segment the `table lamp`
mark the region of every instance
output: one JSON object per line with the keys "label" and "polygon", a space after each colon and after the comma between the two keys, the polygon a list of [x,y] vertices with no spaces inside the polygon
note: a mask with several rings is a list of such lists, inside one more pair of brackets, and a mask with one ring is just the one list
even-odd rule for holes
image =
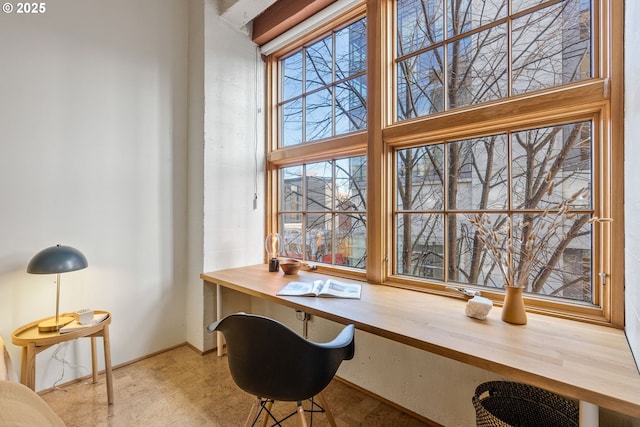
{"label": "table lamp", "polygon": [[269,272],[279,272],[279,261],[277,257],[279,256],[282,239],[279,233],[270,233],[265,240],[265,250],[267,251],[269,259]]}
{"label": "table lamp", "polygon": [[55,318],[47,319],[40,323],[38,327],[41,332],[56,331],[75,319],[69,316],[59,316],[60,275],[62,273],[74,271],[86,268],[88,265],[86,257],[79,251],[73,247],[58,245],[44,249],[36,254],[30,261],[27,268],[27,272],[33,274],[57,274],[56,309]]}

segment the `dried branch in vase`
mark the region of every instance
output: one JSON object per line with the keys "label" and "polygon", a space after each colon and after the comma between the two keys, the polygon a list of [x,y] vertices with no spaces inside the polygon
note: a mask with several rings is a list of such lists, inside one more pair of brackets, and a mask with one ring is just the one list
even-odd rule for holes
{"label": "dried branch in vase", "polygon": [[[538,214],[534,213],[524,214],[524,218],[514,225],[512,217],[508,214],[503,224],[493,224],[490,216],[486,213],[468,216],[470,223],[475,227],[476,235],[494,261],[504,280],[504,287],[526,287],[531,273],[536,263],[542,256],[543,251],[547,250],[550,241],[558,236],[563,230],[565,220],[573,218],[577,213],[570,211],[575,201],[585,193],[587,189],[582,189],[557,205],[556,209],[546,209]],[[593,223],[611,222],[610,218],[593,217],[588,222]],[[550,196],[553,192],[554,185],[550,182],[547,192]]]}

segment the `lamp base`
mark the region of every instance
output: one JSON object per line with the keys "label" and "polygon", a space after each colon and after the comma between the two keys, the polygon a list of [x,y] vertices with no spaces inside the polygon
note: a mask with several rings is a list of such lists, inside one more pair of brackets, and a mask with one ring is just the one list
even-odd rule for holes
{"label": "lamp base", "polygon": [[57,324],[56,322],[55,315],[54,317],[47,319],[43,321],[38,324],[38,330],[41,332],[50,332],[57,331],[61,328],[74,320],[74,317],[68,316],[59,316]]}
{"label": "lamp base", "polygon": [[279,262],[278,258],[274,257],[270,259],[269,264],[269,272],[278,272],[279,270]]}

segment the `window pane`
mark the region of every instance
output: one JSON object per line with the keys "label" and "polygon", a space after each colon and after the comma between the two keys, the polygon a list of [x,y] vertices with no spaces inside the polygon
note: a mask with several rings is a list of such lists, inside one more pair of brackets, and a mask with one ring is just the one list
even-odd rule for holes
{"label": "window pane", "polygon": [[512,133],[512,167],[513,185],[512,192],[514,209],[536,209],[540,210],[557,208],[558,204],[568,199],[582,189],[580,196],[571,203],[573,208],[591,208],[592,159],[591,150],[591,122],[575,123]]}
{"label": "window pane", "polygon": [[283,71],[282,94],[282,100],[287,100],[293,97],[300,96],[302,93],[302,52],[298,52],[285,59],[282,62]]}
{"label": "window pane", "polygon": [[443,266],[444,252],[444,233],[443,216],[439,214],[402,214],[397,217],[397,240],[396,244],[397,268],[398,273],[404,275],[431,278],[437,280],[443,280],[444,276]]}
{"label": "window pane", "polygon": [[306,96],[306,130],[305,141],[312,141],[329,137],[332,135],[332,99],[331,90],[324,89]]}
{"label": "window pane", "polygon": [[302,230],[303,214],[302,216],[303,202],[303,170],[302,166],[295,166],[280,169],[280,194],[281,196],[279,208],[280,212],[290,212],[279,214],[280,228],[280,233],[284,241],[282,247],[282,256],[302,259],[304,244]]}
{"label": "window pane", "polygon": [[508,69],[506,25],[500,25],[458,40],[448,45],[449,97],[449,108],[460,107],[502,98],[508,96]]}
{"label": "window pane", "polygon": [[448,37],[450,37],[470,31],[481,26],[489,24],[497,20],[507,16],[507,0],[485,0],[481,1],[467,0],[456,1],[448,2],[447,31]]}
{"label": "window pane", "polygon": [[335,198],[334,202],[336,211],[359,211],[364,212],[366,209],[366,188],[367,183],[366,179],[366,156],[360,156],[351,158],[336,160],[335,185]]}
{"label": "window pane", "polygon": [[281,119],[282,121],[282,127],[281,146],[289,146],[299,144],[302,142],[302,99],[298,99],[291,102],[284,104],[281,109],[282,115]]}
{"label": "window pane", "polygon": [[328,36],[323,39],[306,48],[305,65],[305,90],[309,91],[332,84],[332,37]]}
{"label": "window pane", "polygon": [[281,196],[278,215],[280,232],[284,239],[282,255],[311,261],[352,267],[362,269],[366,268],[366,244],[367,240],[366,225],[366,155],[336,160],[281,168],[279,172],[279,192]]}
{"label": "window pane", "polygon": [[[521,285],[525,286],[525,291],[531,293],[591,301],[591,279],[591,224],[588,223],[589,215],[558,215],[551,213],[532,214],[514,215],[513,225],[515,278]],[[579,259],[574,255],[579,253]]]}
{"label": "window pane", "polygon": [[442,72],[443,56],[443,48],[438,48],[399,62],[397,67],[397,116],[399,120],[418,117],[429,114],[444,111],[443,76]]}
{"label": "window pane", "polygon": [[[504,284],[504,279],[494,257],[478,239],[475,229],[469,220],[470,215],[456,214],[450,214],[449,219],[450,227],[455,234],[455,246],[457,250],[449,252],[449,259],[450,271],[449,280],[461,284],[474,284],[492,288],[502,288]],[[508,234],[506,230],[506,214],[489,214],[484,216],[487,220],[487,227],[492,231],[496,230],[496,246],[502,253],[506,254],[506,242]]]}
{"label": "window pane", "polygon": [[360,130],[366,129],[367,120],[366,102],[367,90],[366,83],[367,79],[365,75],[357,78],[345,81],[336,87],[336,107],[335,105],[336,125],[335,134],[340,135]]}
{"label": "window pane", "polygon": [[335,208],[337,212],[335,216],[336,251],[334,260],[334,264],[361,268],[366,268],[366,156],[336,160],[335,185]]}
{"label": "window pane", "polygon": [[396,179],[397,191],[397,210],[411,210],[415,211],[438,210],[442,209],[444,202],[444,156],[443,145],[430,145],[416,148],[401,150],[397,151],[397,175]]}
{"label": "window pane", "polygon": [[513,94],[524,93],[591,78],[591,48],[590,43],[591,23],[591,14],[589,5],[580,0],[566,0],[513,20],[513,81],[512,86]]}
{"label": "window pane", "polygon": [[302,216],[299,214],[281,214],[280,217],[281,231],[280,233],[284,240],[281,251],[281,256],[290,258],[303,259],[303,251],[304,245],[302,229]]}
{"label": "window pane", "polygon": [[307,221],[306,228],[306,235],[310,252],[311,250],[311,255],[310,259],[314,261],[330,264],[332,263],[332,238],[331,231],[332,229],[331,214],[313,214],[309,213],[306,217]]}
{"label": "window pane", "polygon": [[399,0],[397,3],[397,16],[398,40],[397,44],[398,56],[402,56],[419,50],[443,40],[443,7],[442,0]]}
{"label": "window pane", "polygon": [[449,209],[480,210],[507,209],[508,179],[508,165],[507,138],[505,134],[499,134],[471,140],[460,141],[449,144]]}
{"label": "window pane", "polygon": [[281,196],[279,209],[286,212],[299,211],[303,210],[303,195],[302,166],[294,166],[281,169],[280,174],[280,194]]}
{"label": "window pane", "polygon": [[306,209],[313,212],[324,211],[332,211],[333,179],[332,162],[320,162],[318,163],[310,164],[306,166]]}
{"label": "window pane", "polygon": [[360,268],[366,268],[366,215],[363,213],[357,213],[339,213],[335,215],[335,223],[334,228],[336,231],[336,250],[334,256],[333,264],[338,265]]}
{"label": "window pane", "polygon": [[362,72],[366,71],[367,60],[366,43],[366,20],[362,19],[335,33],[335,52],[336,74],[336,80],[340,80]]}

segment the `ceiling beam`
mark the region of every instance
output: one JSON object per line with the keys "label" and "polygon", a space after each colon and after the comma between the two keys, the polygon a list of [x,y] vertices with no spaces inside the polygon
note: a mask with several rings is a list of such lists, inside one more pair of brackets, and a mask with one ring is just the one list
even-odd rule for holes
{"label": "ceiling beam", "polygon": [[248,24],[257,16],[264,11],[277,0],[220,0],[219,2],[220,14],[221,18],[228,22],[234,27],[248,34]]}
{"label": "ceiling beam", "polygon": [[255,43],[261,46],[318,12],[337,0],[278,0],[270,6],[261,14],[257,16],[253,20],[252,38]]}

